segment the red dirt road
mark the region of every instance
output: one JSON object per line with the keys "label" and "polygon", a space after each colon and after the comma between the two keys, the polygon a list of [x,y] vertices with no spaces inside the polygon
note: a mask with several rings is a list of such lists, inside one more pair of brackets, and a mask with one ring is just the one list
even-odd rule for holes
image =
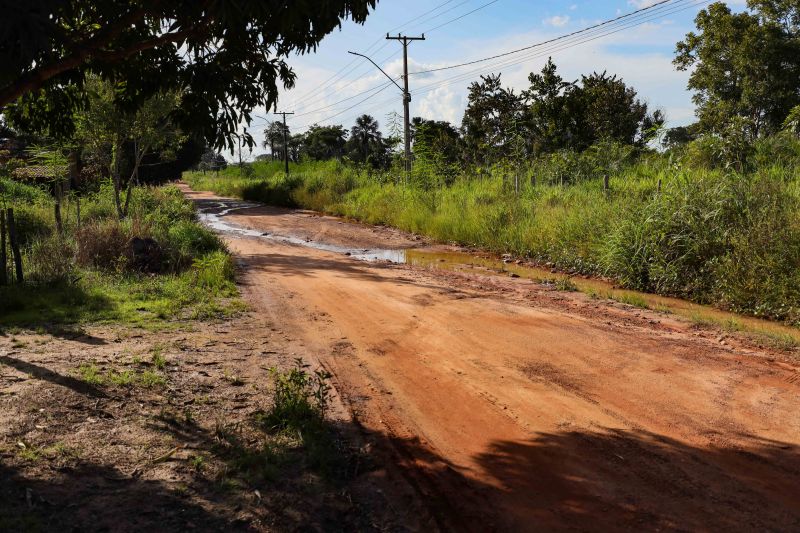
{"label": "red dirt road", "polygon": [[[767,530],[800,530],[800,368],[796,359],[753,349],[745,343],[656,313],[591,299],[582,294],[559,292],[534,282],[472,273],[433,271],[406,266],[366,263],[338,254],[265,239],[229,236],[225,237],[242,265],[244,294],[257,311],[266,313],[304,341],[310,354],[333,373],[336,389],[366,433],[399,465],[410,483],[429,505],[434,525],[446,530]],[[354,247],[400,248],[420,244],[403,234],[296,211],[264,208],[237,211],[224,219],[245,227]],[[213,198],[213,194],[186,192],[197,200]]]}

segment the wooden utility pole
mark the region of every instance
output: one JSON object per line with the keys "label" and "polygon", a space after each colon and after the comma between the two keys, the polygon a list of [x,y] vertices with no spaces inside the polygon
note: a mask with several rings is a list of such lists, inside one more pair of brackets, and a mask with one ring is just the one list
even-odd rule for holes
{"label": "wooden utility pole", "polygon": [[288,129],[286,123],[286,115],[293,115],[293,112],[277,112],[273,114],[282,115],[283,119],[283,127],[284,149],[285,175],[287,178],[289,174],[288,142]]}
{"label": "wooden utility pole", "polygon": [[0,285],[6,285],[8,281],[7,274],[6,238],[6,229],[5,210],[0,208]]}
{"label": "wooden utility pole", "polygon": [[13,208],[8,208],[6,212],[8,228],[9,240],[14,262],[16,274],[17,282],[21,284],[24,280],[23,274],[22,261],[16,229]]}
{"label": "wooden utility pole", "polygon": [[408,56],[407,51],[409,42],[417,40],[425,40],[425,35],[418,37],[411,37],[402,35],[398,33],[397,36],[391,36],[387,33],[386,39],[400,41],[403,45],[403,69],[404,91],[403,99],[404,107],[404,132],[405,154],[405,164],[406,172],[410,174],[411,168],[411,150],[410,127],[410,107],[411,96],[409,91],[408,68]]}

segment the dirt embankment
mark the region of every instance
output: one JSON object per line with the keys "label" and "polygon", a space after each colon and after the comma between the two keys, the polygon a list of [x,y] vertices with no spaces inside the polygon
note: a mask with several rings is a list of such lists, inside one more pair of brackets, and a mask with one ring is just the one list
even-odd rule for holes
{"label": "dirt embankment", "polygon": [[[255,308],[304,341],[304,347],[335,375],[336,388],[365,432],[402,466],[407,481],[422,495],[441,528],[463,530],[590,530],[671,529],[795,530],[800,528],[800,367],[789,359],[660,314],[564,292],[529,281],[359,262],[343,255],[267,239],[229,236],[228,243],[242,264],[245,295]],[[327,239],[345,246],[399,248],[420,243],[398,232],[352,224],[303,212],[265,208],[239,211],[226,217],[227,221],[266,232],[281,232],[308,239]]]}

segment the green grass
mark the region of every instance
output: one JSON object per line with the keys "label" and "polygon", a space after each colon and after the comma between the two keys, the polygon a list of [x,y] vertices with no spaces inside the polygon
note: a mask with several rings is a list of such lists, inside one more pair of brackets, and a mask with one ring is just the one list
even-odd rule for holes
{"label": "green grass", "polygon": [[155,369],[162,370],[166,367],[167,361],[163,354],[164,346],[159,343],[151,348],[151,352],[152,356],[151,360]]}
{"label": "green grass", "polygon": [[146,370],[139,375],[138,381],[143,387],[150,388],[154,388],[161,387],[166,385],[166,381],[165,377],[161,374],[150,370]]}
{"label": "green grass", "polygon": [[[0,330],[23,326],[33,328],[48,324],[116,323],[156,328],[187,320],[233,317],[244,309],[234,282],[234,270],[229,254],[216,236],[197,222],[193,205],[175,187],[135,188],[129,218],[123,221],[117,221],[110,190],[106,185],[81,200],[81,227],[77,226],[76,205],[74,201],[65,202],[62,208],[65,230],[64,237],[55,234],[52,210],[52,201],[47,194],[34,187],[23,186],[0,179],[0,191],[8,191],[7,202],[15,207],[23,240],[23,262],[27,283],[0,287]],[[159,251],[146,265],[155,272],[142,272],[130,261],[127,243],[134,238],[153,239]]]}
{"label": "green grass", "polygon": [[94,364],[82,364],[78,369],[78,375],[85,383],[92,385],[102,385],[105,380],[104,376]]}
{"label": "green grass", "polygon": [[104,373],[93,363],[84,363],[79,366],[77,370],[77,375],[81,380],[90,385],[97,386],[106,386],[129,387],[140,386],[146,388],[154,388],[161,387],[166,385],[166,378],[162,373],[151,370],[145,370],[141,372],[130,370],[110,370]]}
{"label": "green grass", "polygon": [[625,293],[621,294],[612,294],[610,297],[611,299],[627,305],[642,309],[650,309],[650,305],[649,305],[644,297],[634,294],[630,294]]}
{"label": "green grass", "polygon": [[108,381],[114,385],[122,387],[127,387],[132,385],[135,383],[136,377],[135,373],[128,370],[118,372],[110,372],[107,376]]}
{"label": "green grass", "polygon": [[560,291],[570,292],[574,292],[578,291],[577,285],[568,277],[562,277],[556,279],[554,283],[555,288]]}

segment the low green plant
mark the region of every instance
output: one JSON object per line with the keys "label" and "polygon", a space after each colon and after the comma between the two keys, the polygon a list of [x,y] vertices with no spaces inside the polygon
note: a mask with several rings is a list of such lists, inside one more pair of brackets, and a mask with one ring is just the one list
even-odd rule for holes
{"label": "low green plant", "polygon": [[84,363],[79,366],[78,371],[79,378],[91,385],[102,385],[106,379],[95,364],[91,363]]}
{"label": "low green plant", "polygon": [[163,354],[164,346],[160,344],[155,344],[151,349],[151,360],[154,367],[159,370],[163,370],[166,366],[167,361]]}
{"label": "low green plant", "polygon": [[136,377],[132,371],[126,370],[125,371],[117,372],[115,371],[109,372],[106,378],[109,382],[117,386],[126,387],[133,385],[135,383]]}
{"label": "low green plant", "polygon": [[328,382],[331,376],[328,372],[322,370],[308,371],[309,366],[303,363],[301,359],[295,359],[295,367],[285,371],[281,371],[275,368],[270,371],[273,379],[274,391],[272,407],[264,419],[264,423],[273,429],[282,430],[299,430],[309,425],[321,422],[324,418],[328,404],[331,387]]}
{"label": "low green plant", "polygon": [[578,291],[577,285],[568,277],[563,277],[555,279],[554,286],[558,291],[573,292]]}
{"label": "low green plant", "polygon": [[155,388],[162,387],[166,385],[166,380],[164,376],[156,372],[150,370],[146,370],[139,375],[138,380],[139,384],[147,388]]}
{"label": "low green plant", "polygon": [[621,303],[642,309],[650,309],[650,306],[647,301],[644,297],[633,293],[618,293],[610,295],[611,299],[612,299]]}
{"label": "low green plant", "polygon": [[191,468],[197,472],[202,472],[205,467],[206,463],[206,459],[201,455],[194,455],[189,458],[188,462]]}

